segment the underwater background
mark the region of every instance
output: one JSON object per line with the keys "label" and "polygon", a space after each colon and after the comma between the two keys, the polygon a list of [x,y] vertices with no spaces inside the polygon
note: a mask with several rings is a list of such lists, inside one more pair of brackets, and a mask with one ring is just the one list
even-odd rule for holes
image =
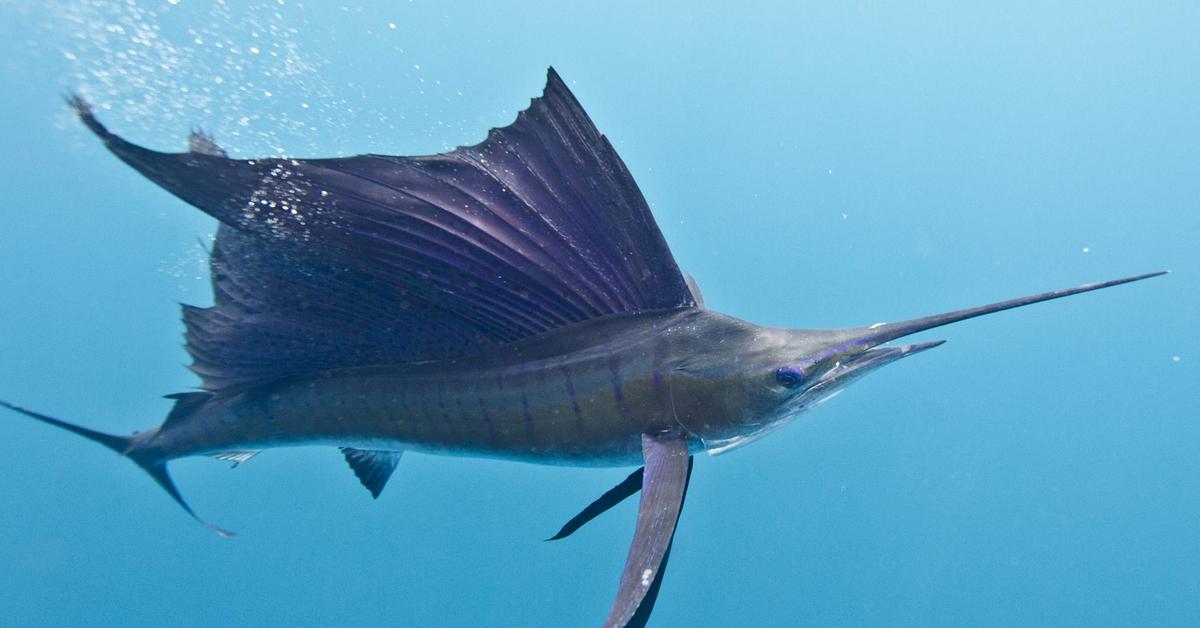
{"label": "underwater background", "polygon": [[[554,66],[629,165],[681,266],[696,277],[711,308],[764,325],[834,328],[904,319],[1092,281],[1164,269],[1172,275],[925,332],[947,345],[877,373],[782,431],[729,455],[699,458],[652,626],[1200,625],[1200,90],[1199,3],[911,3],[385,3],[144,1],[40,3],[0,0],[0,295],[0,397],[104,431],[125,433],[159,424],[171,403],[160,397],[198,384],[186,367],[177,303],[210,304],[205,251],[216,223],[123,166],[74,119],[61,96],[77,89],[114,132],[158,150],[184,150],[188,130],[202,126],[236,157],[433,153],[482,140],[488,128],[507,124],[541,91],[547,65]],[[0,626],[201,626],[218,625],[593,626],[610,605],[632,533],[637,499],[629,500],[563,542],[543,543],[568,517],[628,474],[628,469],[575,469],[409,454],[375,503],[332,448],[273,449],[233,471],[209,458],[174,462],[175,479],[198,513],[240,534],[224,541],[194,523],[135,466],[84,440],[5,411],[0,421]]]}

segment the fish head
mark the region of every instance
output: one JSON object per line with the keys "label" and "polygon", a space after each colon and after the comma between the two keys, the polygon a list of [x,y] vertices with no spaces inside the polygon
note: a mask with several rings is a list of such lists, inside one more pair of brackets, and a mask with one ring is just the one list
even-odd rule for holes
{"label": "fish head", "polygon": [[755,440],[837,395],[845,387],[883,366],[942,344],[937,341],[888,346],[891,341],[927,330],[994,313],[1164,275],[1166,270],[1046,292],[899,322],[836,330],[794,330],[759,328],[747,323],[722,337],[706,360],[709,372],[702,376],[721,383],[710,387],[713,393],[702,396],[701,408],[692,403],[694,414],[684,417],[676,412],[681,424],[699,438],[710,453],[720,453]]}
{"label": "fish head", "polygon": [[805,412],[821,405],[864,376],[885,365],[943,344],[942,340],[896,345],[885,345],[873,327],[841,330],[805,330],[761,329],[736,357],[727,354],[718,362],[724,365],[724,374],[710,368],[709,381],[721,380],[719,395],[726,399],[706,402],[707,413],[693,412],[694,417],[711,417],[684,424],[699,438],[710,453],[717,454],[749,443],[789,423]]}

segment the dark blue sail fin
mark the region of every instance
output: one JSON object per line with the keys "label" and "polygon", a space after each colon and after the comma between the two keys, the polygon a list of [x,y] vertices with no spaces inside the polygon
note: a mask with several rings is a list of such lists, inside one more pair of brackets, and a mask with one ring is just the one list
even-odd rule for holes
{"label": "dark blue sail fin", "polygon": [[[383,280],[341,263],[315,255],[300,244],[284,241],[270,242],[221,224],[210,256],[215,306],[208,309],[184,305],[183,316],[187,333],[187,348],[193,359],[191,369],[202,377],[206,389],[214,390],[312,371],[359,365],[393,363],[403,356],[437,355],[450,345],[461,347],[481,344],[471,334],[453,332],[452,323],[407,321],[416,314],[407,309],[397,290]],[[413,329],[439,333],[408,333]]]}
{"label": "dark blue sail fin", "polygon": [[364,487],[377,499],[396,468],[402,455],[402,451],[388,450],[364,450],[347,447],[341,447],[340,449],[349,465]]}
{"label": "dark blue sail fin", "polygon": [[200,518],[185,501],[168,473],[165,462],[161,460],[139,456],[137,450],[133,446],[135,438],[104,433],[86,428],[0,400],[0,405],[14,411],[39,421],[74,433],[100,444],[133,461],[153,478],[172,498],[180,506],[194,519],[215,533],[226,538],[234,537],[234,533],[223,529]]}
{"label": "dark blue sail fin", "polygon": [[643,454],[645,462],[642,492],[635,533],[621,578],[617,594],[604,625],[608,628],[643,626],[652,611],[665,569],[679,515],[683,505],[691,474],[692,462],[686,437],[672,433],[643,436]]}
{"label": "dark blue sail fin", "polygon": [[216,306],[185,310],[189,347],[206,389],[215,390],[312,369],[404,362],[461,356],[585,320],[615,314],[694,306],[695,301],[629,171],[552,68],[544,92],[507,127],[492,130],[482,143],[433,156],[413,157],[370,155],[331,159],[228,159],[210,137],[193,134],[189,153],[166,154],[137,146],[107,131],[81,99],[71,101],[84,123],[121,159],[167,190],[222,222],[212,257]]}
{"label": "dark blue sail fin", "polygon": [[629,475],[621,482],[592,502],[579,513],[567,522],[554,536],[550,537],[546,541],[560,540],[572,534],[584,525],[642,489],[644,467],[640,467]]}

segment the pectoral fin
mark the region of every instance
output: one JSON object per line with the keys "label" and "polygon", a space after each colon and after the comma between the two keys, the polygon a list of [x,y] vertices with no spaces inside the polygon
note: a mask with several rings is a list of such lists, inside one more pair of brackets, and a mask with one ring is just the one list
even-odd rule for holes
{"label": "pectoral fin", "polygon": [[644,625],[654,605],[670,551],[673,535],[684,500],[691,472],[692,462],[686,438],[680,434],[667,433],[642,437],[644,462],[642,489],[635,534],[621,579],[617,595],[604,626],[610,628]]}

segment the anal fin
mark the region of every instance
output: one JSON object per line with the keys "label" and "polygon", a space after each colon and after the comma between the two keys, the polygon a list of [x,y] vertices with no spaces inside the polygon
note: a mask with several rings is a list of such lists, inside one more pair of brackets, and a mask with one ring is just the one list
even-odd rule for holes
{"label": "anal fin", "polygon": [[368,489],[374,498],[378,498],[401,458],[402,452],[393,450],[364,450],[347,447],[340,447],[346,460],[364,487]]}

